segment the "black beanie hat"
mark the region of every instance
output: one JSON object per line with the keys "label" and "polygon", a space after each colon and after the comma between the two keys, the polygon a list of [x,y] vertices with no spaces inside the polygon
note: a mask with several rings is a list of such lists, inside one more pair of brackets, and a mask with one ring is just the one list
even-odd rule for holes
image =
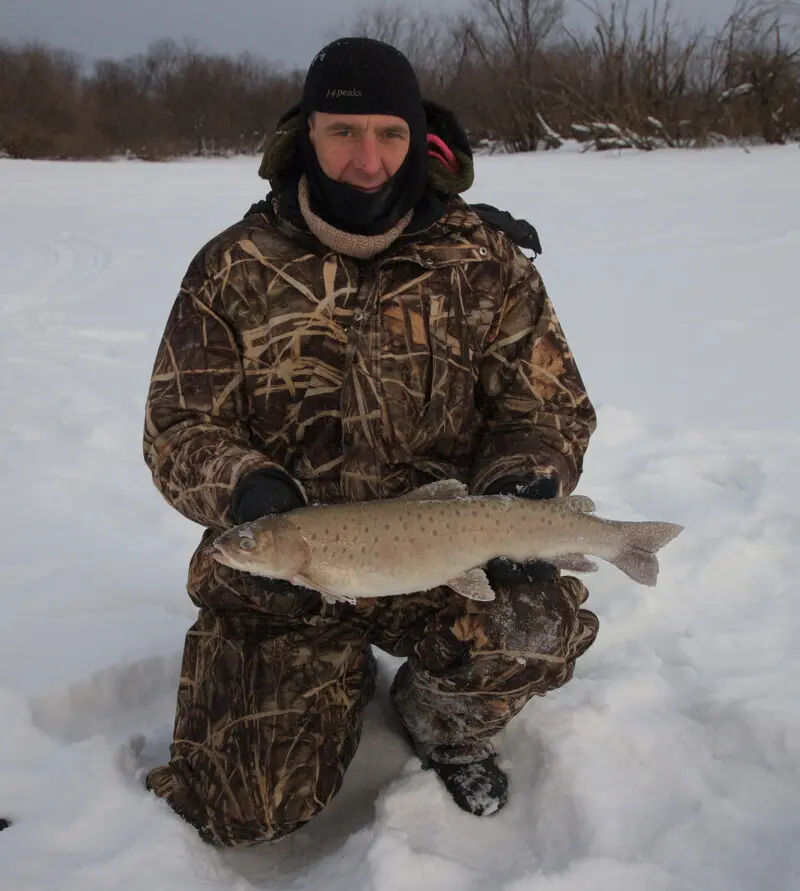
{"label": "black beanie hat", "polygon": [[315,111],[337,114],[382,114],[400,117],[408,123],[413,137],[421,138],[426,130],[426,119],[419,82],[409,60],[398,50],[389,44],[368,38],[349,37],[336,40],[322,49],[313,60],[308,70],[303,91],[302,106],[307,115]]}

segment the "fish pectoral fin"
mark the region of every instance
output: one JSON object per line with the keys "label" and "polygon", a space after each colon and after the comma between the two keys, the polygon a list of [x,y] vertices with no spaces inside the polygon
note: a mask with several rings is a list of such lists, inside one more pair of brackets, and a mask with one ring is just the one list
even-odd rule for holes
{"label": "fish pectoral fin", "polygon": [[482,568],[474,568],[444,583],[457,593],[469,599],[480,601],[493,601],[496,595],[490,584],[487,576]]}
{"label": "fish pectoral fin", "polygon": [[591,513],[595,511],[596,507],[593,501],[588,497],[581,495],[569,495],[571,496],[561,497],[545,500],[543,504],[550,505],[559,510],[572,513]]}
{"label": "fish pectoral fin", "polygon": [[548,562],[562,570],[577,572],[594,572],[598,570],[598,564],[581,554],[566,554],[553,558],[546,558]]}
{"label": "fish pectoral fin", "polygon": [[356,599],[342,595],[333,593],[323,593],[323,599],[326,603],[331,604],[342,602],[352,605],[356,605]]}
{"label": "fish pectoral fin", "polygon": [[453,499],[467,496],[469,492],[468,487],[463,483],[454,479],[442,479],[419,487],[399,497],[400,499],[412,501],[427,500],[440,500]]}
{"label": "fish pectoral fin", "polygon": [[289,580],[291,584],[301,586],[316,591],[322,595],[326,603],[345,602],[351,605],[356,603],[355,599],[330,590],[321,586],[307,577],[299,574]]}

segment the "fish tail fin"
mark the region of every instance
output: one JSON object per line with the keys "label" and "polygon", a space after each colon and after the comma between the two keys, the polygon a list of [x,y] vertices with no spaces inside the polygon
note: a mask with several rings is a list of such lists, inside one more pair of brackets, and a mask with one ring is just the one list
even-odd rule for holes
{"label": "fish tail fin", "polygon": [[655,554],[683,530],[682,526],[670,523],[646,521],[648,522],[621,522],[621,548],[609,561],[634,581],[650,587],[655,586],[659,569],[659,563]]}

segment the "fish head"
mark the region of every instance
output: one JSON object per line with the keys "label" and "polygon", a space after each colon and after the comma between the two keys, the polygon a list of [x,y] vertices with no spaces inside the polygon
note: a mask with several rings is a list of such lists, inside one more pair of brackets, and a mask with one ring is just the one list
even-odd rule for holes
{"label": "fish head", "polygon": [[253,523],[246,523],[222,533],[203,551],[205,555],[230,568],[274,578],[284,578],[285,561],[282,557],[278,542],[279,530],[274,522],[257,521]]}

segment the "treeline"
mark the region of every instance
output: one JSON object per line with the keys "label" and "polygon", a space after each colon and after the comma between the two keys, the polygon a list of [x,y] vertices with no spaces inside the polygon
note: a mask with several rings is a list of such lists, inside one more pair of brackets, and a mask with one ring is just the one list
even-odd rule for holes
{"label": "treeline", "polygon": [[[701,146],[727,141],[762,141],[775,144],[800,139],[800,13],[796,1],[740,0],[726,21],[714,33],[677,22],[669,4],[635,15],[626,0],[601,5],[595,0],[574,0],[592,15],[593,26],[579,31],[568,26],[568,0],[478,0],[469,14],[438,16],[391,7],[362,13],[346,32],[384,39],[402,49],[415,65],[426,95],[455,109],[474,145],[511,151],[540,150],[577,139],[589,148],[681,146]],[[133,58],[97,61],[89,68],[80,56],[43,45],[0,45],[0,154],[16,158],[102,158],[116,156],[161,159],[178,156],[260,152],[281,113],[300,97],[304,71],[285,71],[247,53],[234,58],[204,51],[193,44],[163,40]]]}
{"label": "treeline", "polygon": [[146,53],[127,59],[97,61],[88,75],[79,55],[39,45],[11,46],[0,44],[0,152],[14,158],[102,158],[121,155],[155,160],[181,155],[202,155],[255,152],[280,113],[294,101],[302,86],[300,73],[280,73],[265,62],[246,54],[233,59],[203,52],[191,45],[165,40],[152,45]]}

